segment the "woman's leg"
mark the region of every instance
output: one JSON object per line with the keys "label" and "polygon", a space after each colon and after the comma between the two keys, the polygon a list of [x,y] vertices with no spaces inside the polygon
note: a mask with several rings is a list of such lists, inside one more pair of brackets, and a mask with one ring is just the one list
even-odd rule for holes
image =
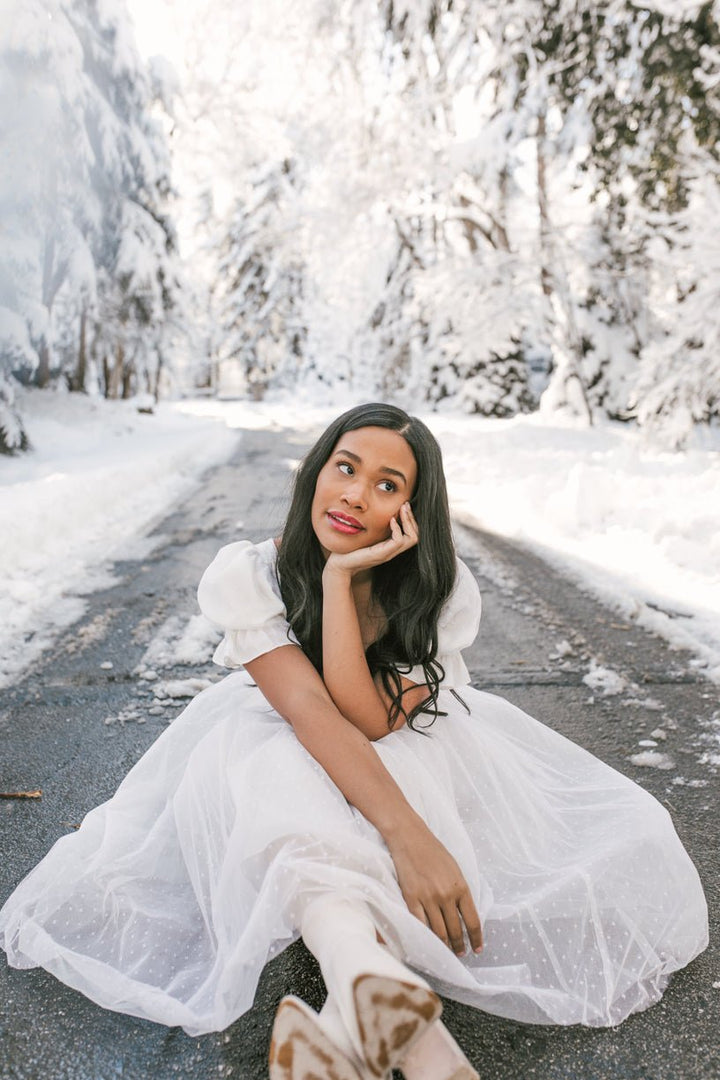
{"label": "woman's leg", "polygon": [[406,1080],[477,1080],[477,1075],[438,1018],[441,1010],[440,1000],[420,977],[407,968],[381,944],[369,908],[362,901],[344,894],[315,893],[302,903],[301,931],[306,945],[318,960],[329,995],[319,1015],[295,998],[283,999],[276,1018],[271,1053],[271,1080],[303,1080],[307,1076],[331,1074],[341,1080],[369,1080],[376,1077],[389,1077],[393,1067],[402,1069]]}
{"label": "woman's leg", "polygon": [[334,1001],[354,1047],[373,1075],[384,1076],[441,1013],[441,1002],[425,981],[407,968],[379,943],[376,928],[367,905],[354,898],[327,893],[307,903],[302,917],[301,930],[304,941],[318,961],[330,996]]}

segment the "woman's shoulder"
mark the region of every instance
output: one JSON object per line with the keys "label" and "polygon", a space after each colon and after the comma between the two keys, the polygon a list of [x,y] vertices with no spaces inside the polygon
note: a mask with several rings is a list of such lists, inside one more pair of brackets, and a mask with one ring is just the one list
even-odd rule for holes
{"label": "woman's shoulder", "polygon": [[274,616],[283,615],[285,611],[276,572],[277,548],[274,538],[269,538],[259,543],[243,540],[230,543],[219,550],[201,578],[198,588],[198,602],[203,613],[212,621],[225,628],[249,628],[261,625]]}
{"label": "woman's shoulder", "polygon": [[451,596],[457,596],[466,598],[470,597],[479,599],[481,594],[476,577],[468,566],[460,557],[456,556],[455,560],[456,564],[456,576],[452,591]]}
{"label": "woman's shoulder", "polygon": [[456,577],[450,596],[441,610],[438,622],[438,634],[440,645],[443,651],[452,651],[466,647],[474,641],[479,629],[482,603],[480,590],[476,579],[469,567],[460,558],[456,558]]}

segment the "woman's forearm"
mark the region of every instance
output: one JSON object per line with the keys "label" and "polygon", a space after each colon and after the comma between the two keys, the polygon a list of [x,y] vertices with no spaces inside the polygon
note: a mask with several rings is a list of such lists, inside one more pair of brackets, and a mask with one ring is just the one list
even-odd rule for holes
{"label": "woman's forearm", "polygon": [[408,803],[399,786],[383,764],[372,743],[356,726],[333,713],[317,708],[312,719],[306,722],[302,720],[293,725],[298,740],[324,769],[346,798],[380,833],[390,846],[398,834],[419,819]]}
{"label": "woman's forearm", "polygon": [[401,790],[382,762],[369,739],[340,713],[327,692],[320,677],[305,656],[296,646],[287,645],[247,663],[246,668],[272,707],[291,724],[299,741],[330,777],[350,804],[375,826],[389,845],[402,830],[422,822],[406,800]]}
{"label": "woman's forearm", "polygon": [[428,698],[428,687],[424,684],[414,684],[401,676],[402,701],[400,712],[394,716],[392,730],[389,723],[393,702],[377,678],[371,676],[365,654],[350,578],[341,574],[331,573],[327,567],[323,579],[323,679],[333,701],[342,715],[373,741],[401,727],[409,713]]}
{"label": "woman's forearm", "polygon": [[389,732],[387,708],[379,695],[368,666],[352,588],[352,578],[349,574],[331,569],[328,565],[323,575],[323,680],[332,699],[340,712],[370,738],[381,737]]}

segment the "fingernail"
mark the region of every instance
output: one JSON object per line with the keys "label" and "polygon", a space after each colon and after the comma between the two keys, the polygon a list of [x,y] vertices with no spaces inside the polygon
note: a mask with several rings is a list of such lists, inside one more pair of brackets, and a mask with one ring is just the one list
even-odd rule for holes
{"label": "fingernail", "polygon": [[466,955],[466,951],[467,950],[463,949],[462,950],[458,950],[456,951],[456,955],[460,958],[464,957]]}
{"label": "fingernail", "polygon": [[483,946],[476,946],[478,947],[474,947],[473,952],[476,954],[481,954],[483,950]]}

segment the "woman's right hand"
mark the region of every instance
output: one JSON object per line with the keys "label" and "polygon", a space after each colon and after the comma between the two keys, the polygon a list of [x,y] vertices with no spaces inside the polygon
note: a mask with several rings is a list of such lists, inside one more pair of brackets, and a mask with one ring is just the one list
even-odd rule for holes
{"label": "woman's right hand", "polygon": [[463,923],[473,952],[480,953],[483,943],[481,924],[471,893],[457,862],[418,816],[411,824],[405,824],[395,837],[385,838],[394,864],[402,894],[410,911],[430,928],[456,955],[463,956],[466,950],[463,934]]}

